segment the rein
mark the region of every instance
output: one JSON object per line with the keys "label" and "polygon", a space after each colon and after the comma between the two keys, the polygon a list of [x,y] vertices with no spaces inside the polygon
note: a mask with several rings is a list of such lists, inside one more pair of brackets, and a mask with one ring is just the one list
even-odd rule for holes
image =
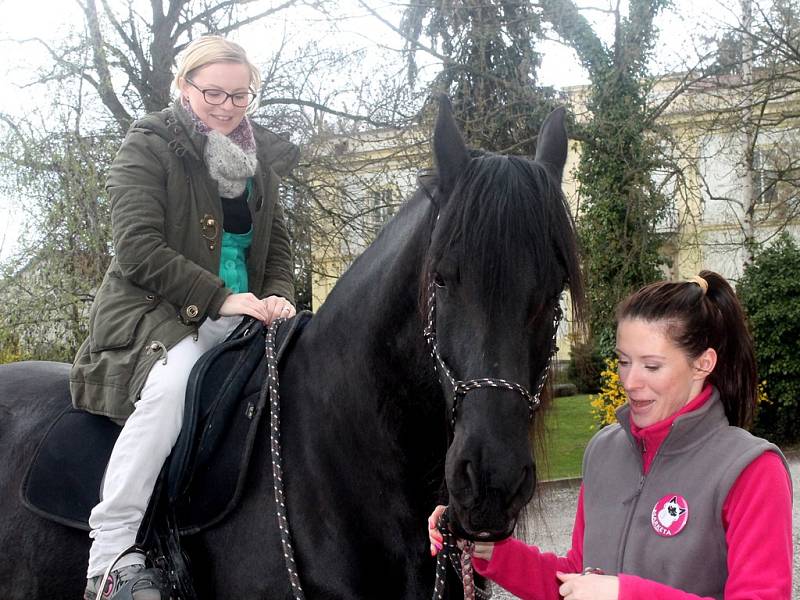
{"label": "rein", "polygon": [[477,598],[487,600],[492,597],[491,587],[487,592],[475,585],[472,561],[473,543],[469,541],[465,542],[464,549],[459,548],[456,538],[449,528],[449,507],[442,515],[437,526],[442,533],[443,539],[443,549],[437,554],[437,559],[433,600],[442,600],[444,596],[446,579],[447,561],[449,560],[462,582],[464,600],[473,600]]}
{"label": "rein", "polygon": [[293,599],[298,600],[305,600],[296,565],[289,527],[286,508],[282,477],[282,461],[280,439],[280,408],[279,385],[277,358],[275,351],[275,339],[278,328],[286,319],[277,319],[270,324],[267,331],[265,345],[265,350],[268,373],[263,385],[261,395],[268,394],[270,401],[270,442],[273,477],[273,485],[277,516],[286,568],[292,589]]}

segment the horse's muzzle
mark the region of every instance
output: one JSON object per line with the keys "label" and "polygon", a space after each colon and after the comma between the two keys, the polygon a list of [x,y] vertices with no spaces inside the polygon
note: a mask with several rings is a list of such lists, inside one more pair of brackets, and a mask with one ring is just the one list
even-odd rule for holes
{"label": "horse's muzzle", "polygon": [[459,515],[459,511],[456,509],[451,521],[450,526],[451,530],[455,536],[459,538],[476,542],[494,542],[501,541],[512,535],[517,521],[516,517],[506,522],[502,527],[490,529],[476,529],[470,524],[470,520],[468,516],[462,519]]}
{"label": "horse's muzzle", "polygon": [[474,541],[498,541],[509,537],[513,532],[520,512],[531,498],[535,479],[529,471],[520,484],[512,490],[491,488],[482,490],[479,494],[469,493],[473,490],[463,490],[450,494],[450,505],[452,509],[452,529],[458,537]]}

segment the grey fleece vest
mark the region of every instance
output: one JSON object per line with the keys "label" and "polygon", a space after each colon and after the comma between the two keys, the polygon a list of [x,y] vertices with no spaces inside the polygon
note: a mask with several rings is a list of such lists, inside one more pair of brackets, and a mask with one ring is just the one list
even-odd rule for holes
{"label": "grey fleece vest", "polygon": [[[745,467],[764,452],[770,450],[782,455],[777,447],[739,428],[729,426],[718,392],[715,388],[711,398],[699,409],[677,418],[652,463],[648,474],[644,477],[641,450],[630,432],[629,406],[625,405],[616,412],[619,423],[605,428],[596,434],[586,449],[583,466],[585,532],[584,537],[584,567],[602,568],[607,574],[628,573],[659,582],[697,595],[722,599],[727,575],[727,550],[722,519],[722,508],[731,487]],[[678,498],[668,508],[676,519],[667,529],[662,524],[672,522],[665,513],[654,509],[657,504],[662,511],[672,498]]]}

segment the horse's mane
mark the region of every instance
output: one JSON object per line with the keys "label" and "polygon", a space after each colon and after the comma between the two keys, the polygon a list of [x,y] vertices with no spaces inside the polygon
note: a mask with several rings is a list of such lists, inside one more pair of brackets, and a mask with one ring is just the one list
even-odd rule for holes
{"label": "horse's mane", "polygon": [[[555,282],[555,286],[536,286],[544,293],[554,287],[559,291],[566,285],[570,287],[573,304],[573,317],[580,317],[582,313],[583,286],[577,254],[577,245],[572,219],[559,184],[543,165],[524,157],[475,152],[467,167],[456,183],[452,195],[454,201],[441,206],[439,226],[448,234],[435,238],[429,252],[429,263],[436,264],[448,251],[456,254],[460,269],[459,277],[466,281],[479,279],[483,284],[474,286],[484,297],[476,299],[488,310],[501,306],[516,289],[515,280],[522,273],[532,269],[541,282],[550,281],[560,272],[566,276],[565,280]],[[545,303],[553,298],[541,298]]]}

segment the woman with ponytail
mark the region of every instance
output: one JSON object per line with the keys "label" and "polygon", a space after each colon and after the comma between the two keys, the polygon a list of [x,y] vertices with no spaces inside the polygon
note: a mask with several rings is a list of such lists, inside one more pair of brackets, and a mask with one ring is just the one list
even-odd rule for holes
{"label": "woman with ponytail", "polygon": [[[785,460],[778,447],[745,431],[755,413],[758,382],[752,341],[740,303],[728,282],[716,273],[704,271],[687,282],[659,282],[646,286],[623,301],[617,309],[617,350],[620,378],[629,400],[617,412],[618,423],[600,430],[589,443],[584,456],[582,484],[570,551],[563,558],[513,539],[497,543],[475,543],[475,569],[523,599],[609,600],[660,599],[789,600],[792,592],[792,483]],[[441,548],[441,536],[435,525],[443,508],[439,506],[428,523],[433,554]]]}

